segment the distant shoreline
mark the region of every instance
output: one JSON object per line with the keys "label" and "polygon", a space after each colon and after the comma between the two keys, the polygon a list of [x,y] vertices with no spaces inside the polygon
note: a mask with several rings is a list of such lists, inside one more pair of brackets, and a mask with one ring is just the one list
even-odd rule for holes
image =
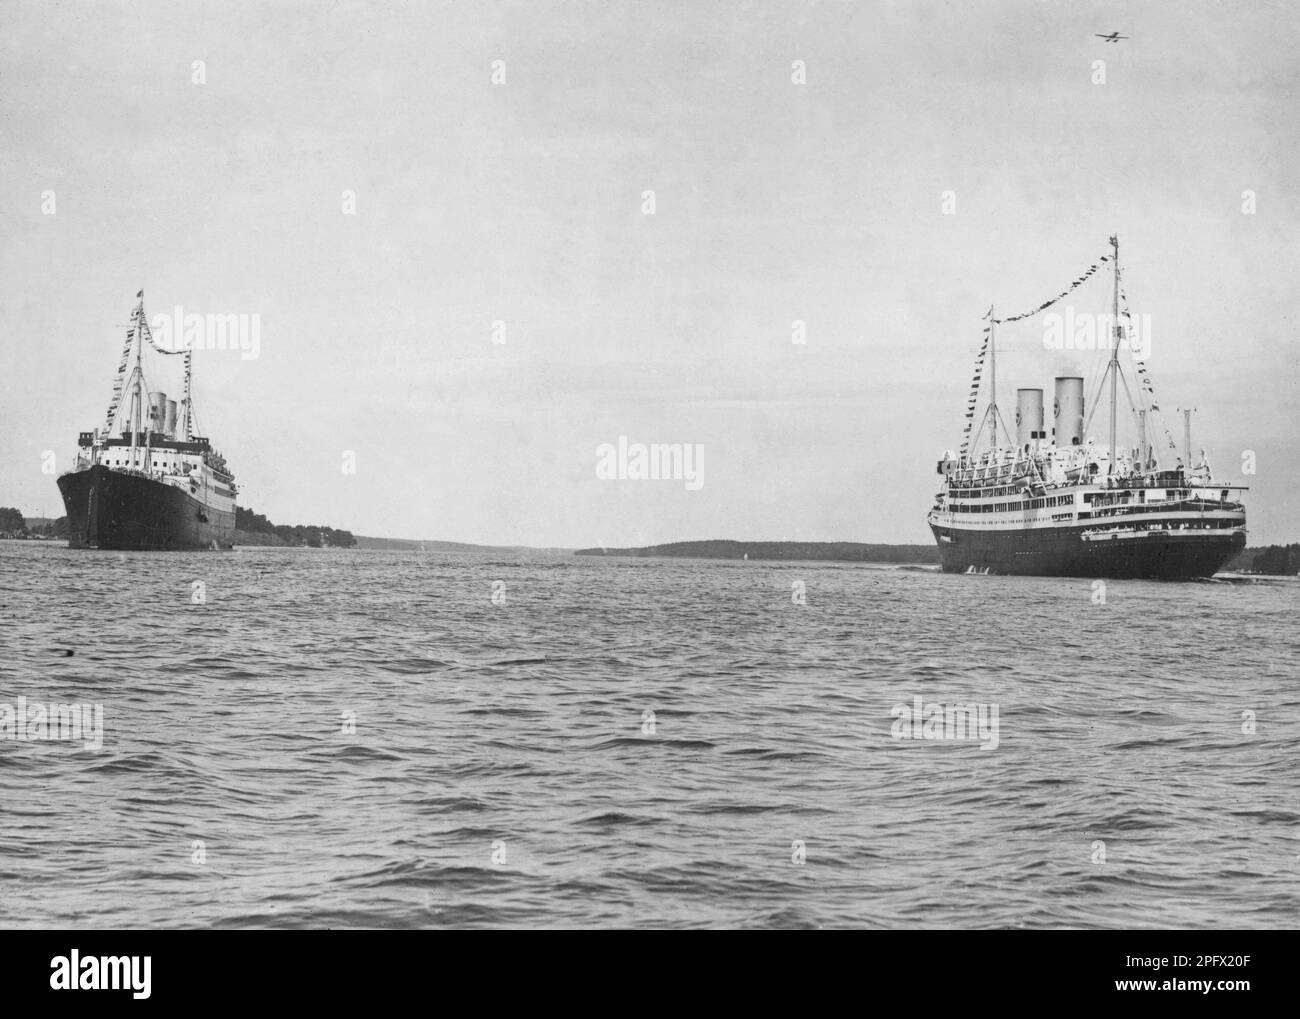
{"label": "distant shoreline", "polygon": [[904,565],[917,564],[938,566],[940,562],[937,546],[931,545],[901,545],[843,542],[818,542],[705,540],[626,548],[591,548],[575,550],[574,555],[604,557],[665,557],[729,559],[767,561],[832,561],[863,562]]}
{"label": "distant shoreline", "polygon": [[[488,545],[431,540],[399,539],[356,536],[354,548],[359,550],[408,552],[501,554],[508,553],[611,558],[674,558],[764,561],[803,561],[850,562],[905,566],[940,566],[938,547],[926,544],[886,544],[876,543],[707,540],[675,542],[639,547],[606,547],[578,548]],[[1248,577],[1294,577],[1300,574],[1300,545],[1247,547],[1217,572]],[[232,544],[237,548],[304,548],[272,533],[237,530]],[[66,548],[66,536],[20,535],[1,533],[0,541],[43,541]]]}

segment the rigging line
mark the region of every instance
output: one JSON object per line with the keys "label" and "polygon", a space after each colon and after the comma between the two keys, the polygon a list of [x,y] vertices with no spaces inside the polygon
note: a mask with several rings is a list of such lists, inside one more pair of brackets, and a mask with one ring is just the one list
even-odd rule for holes
{"label": "rigging line", "polygon": [[[1084,426],[1085,437],[1091,426],[1096,410],[1102,404],[1101,395],[1109,375],[1109,347],[1099,346],[1094,349],[1093,358],[1089,370],[1089,376],[1098,379],[1095,387],[1084,406],[1090,408]],[[1105,361],[1106,369],[1099,373],[1098,368]]]}
{"label": "rigging line", "polygon": [[134,340],[134,327],[127,332],[118,369],[114,381],[113,392],[106,415],[104,431],[106,435],[111,434],[113,426],[120,410],[121,400],[125,392],[126,370]]}
{"label": "rigging line", "polygon": [[[1014,445],[1011,440],[1010,432],[1006,425],[1005,421],[1002,417],[1000,409],[995,410],[995,416],[999,422],[1001,422],[1004,434],[1007,440],[1007,444],[1009,447]],[[995,427],[994,436],[994,441],[996,446],[996,429]]]}
{"label": "rigging line", "polygon": [[988,419],[987,411],[982,417],[980,426],[976,434],[972,444],[976,448],[978,448],[979,442]]}
{"label": "rigging line", "polygon": [[[963,432],[962,455],[966,454],[969,444],[970,431],[973,424],[973,413],[982,383],[983,360],[987,351],[990,327],[986,326],[983,331],[984,335],[975,363],[975,370],[971,386],[971,392],[968,398],[968,407],[966,421]],[[988,318],[993,308],[990,308],[990,312],[983,317]]]}
{"label": "rigging line", "polygon": [[1091,265],[1080,277],[1073,281],[1070,286],[1054,297],[1032,310],[1017,315],[991,319],[993,323],[999,324],[1007,322],[1019,321],[1037,314],[1057,303],[1075,290],[1096,273],[1100,268],[1102,264],[1111,260],[1109,255],[1102,255],[1095,264]]}
{"label": "rigging line", "polygon": [[[1109,376],[1110,368],[1109,364],[1101,375],[1091,395],[1087,401],[1089,411],[1084,423],[1083,431],[1084,435],[1080,437],[1081,442],[1085,440],[1090,429],[1097,407],[1101,405],[1101,393]],[[1095,359],[1092,374],[1096,378]]]}
{"label": "rigging line", "polygon": [[[1143,410],[1149,410],[1146,404],[1144,391],[1138,378],[1138,369],[1143,366],[1134,352],[1131,333],[1126,331],[1124,336],[1128,341],[1127,348],[1135,370],[1135,380],[1141,400],[1135,401],[1127,379],[1120,369],[1119,374],[1119,380],[1123,383],[1126,396],[1129,403],[1131,416],[1140,441],[1144,441],[1138,415],[1139,408]],[[1127,309],[1122,314],[1127,315]]]}
{"label": "rigging line", "polygon": [[[1160,410],[1154,391],[1154,385],[1149,371],[1145,371],[1146,381],[1146,394],[1150,397],[1148,411],[1157,417],[1159,426],[1166,439],[1169,449],[1177,451],[1177,446],[1169,430],[1163,414]],[[1126,295],[1121,285],[1120,293],[1122,301],[1123,315],[1131,319]],[[1130,346],[1130,352],[1136,364],[1137,359]]]}
{"label": "rigging line", "polygon": [[1132,396],[1127,379],[1120,371],[1119,376],[1120,382],[1123,384],[1126,396],[1129,402],[1131,414],[1135,430],[1141,441],[1141,427],[1139,423],[1138,408]]}

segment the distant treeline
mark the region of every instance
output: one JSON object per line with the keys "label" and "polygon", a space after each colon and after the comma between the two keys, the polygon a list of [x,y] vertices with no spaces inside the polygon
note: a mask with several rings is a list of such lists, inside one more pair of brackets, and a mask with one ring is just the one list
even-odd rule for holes
{"label": "distant treeline", "polygon": [[321,525],[275,525],[264,516],[251,510],[236,506],[236,529],[250,535],[267,535],[279,539],[277,543],[291,546],[351,548],[357,544],[357,540],[350,531],[336,529]]}
{"label": "distant treeline", "polygon": [[[244,533],[238,544],[264,544],[293,546],[350,548],[356,546],[357,540],[351,532],[320,525],[275,525],[264,516],[253,511],[236,506],[236,529]],[[38,536],[59,539],[68,538],[68,525],[66,516],[51,520],[33,520],[29,523],[18,509],[0,506],[0,538],[29,538]],[[258,538],[267,539],[259,543]]]}
{"label": "distant treeline", "polygon": [[1284,546],[1274,545],[1257,548],[1246,548],[1224,567],[1228,571],[1249,572],[1277,575],[1295,575],[1300,572],[1300,544],[1292,544]]}
{"label": "distant treeline", "polygon": [[23,514],[18,509],[10,507],[0,507],[0,537],[10,538],[15,537],[25,537],[29,534]]}
{"label": "distant treeline", "polygon": [[712,558],[763,560],[812,560],[939,564],[938,548],[933,545],[898,545],[845,542],[755,542],[720,540],[681,542],[636,548],[591,548],[578,550],[575,555],[608,556]]}
{"label": "distant treeline", "polygon": [[35,536],[53,538],[67,538],[67,517],[60,517],[54,520],[37,518],[25,519],[20,510],[12,507],[0,507],[0,538],[29,538]]}

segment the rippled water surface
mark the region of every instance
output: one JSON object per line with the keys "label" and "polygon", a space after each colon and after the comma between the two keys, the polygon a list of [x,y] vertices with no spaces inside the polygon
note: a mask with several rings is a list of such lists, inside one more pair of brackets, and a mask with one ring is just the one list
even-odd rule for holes
{"label": "rippled water surface", "polygon": [[[266,927],[439,926],[1294,927],[1300,912],[1300,687],[1295,666],[1300,588],[1294,581],[1163,583],[981,577],[862,565],[245,549],[223,554],[77,552],[51,543],[0,542],[0,702],[102,704],[104,745],[0,738],[0,927]],[[892,708],[922,702],[997,706],[997,748],[973,739],[894,739]]]}

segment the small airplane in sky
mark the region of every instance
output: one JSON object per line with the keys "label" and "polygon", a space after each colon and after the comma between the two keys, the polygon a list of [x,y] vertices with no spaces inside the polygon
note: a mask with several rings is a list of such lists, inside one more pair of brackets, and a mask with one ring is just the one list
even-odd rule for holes
{"label": "small airplane in sky", "polygon": [[1101,38],[1107,42],[1116,43],[1120,40],[1130,38],[1121,35],[1117,32],[1113,32],[1107,35],[1096,34],[1096,37]]}

